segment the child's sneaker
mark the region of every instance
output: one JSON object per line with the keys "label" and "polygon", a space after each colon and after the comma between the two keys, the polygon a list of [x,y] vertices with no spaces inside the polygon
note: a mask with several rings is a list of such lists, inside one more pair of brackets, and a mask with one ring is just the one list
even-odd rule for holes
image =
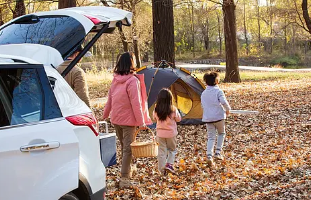
{"label": "child's sneaker", "polygon": [[207,155],[207,163],[209,167],[212,167],[214,163],[213,164],[213,159],[212,155]]}
{"label": "child's sneaker", "polygon": [[224,160],[224,158],[222,154],[220,153],[215,153],[214,157],[216,158],[214,159],[220,160]]}
{"label": "child's sneaker", "polygon": [[165,167],[165,169],[173,174],[175,174],[175,171],[172,164],[167,163]]}

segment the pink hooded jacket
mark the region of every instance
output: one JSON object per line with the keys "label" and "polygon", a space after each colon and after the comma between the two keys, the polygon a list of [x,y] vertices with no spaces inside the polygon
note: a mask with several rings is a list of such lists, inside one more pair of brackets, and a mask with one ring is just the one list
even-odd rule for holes
{"label": "pink hooded jacket", "polygon": [[177,108],[174,105],[173,111],[169,117],[167,117],[165,121],[160,121],[158,116],[156,112],[154,110],[153,113],[153,117],[157,122],[156,128],[157,132],[157,136],[161,138],[170,138],[174,137],[178,134],[177,129],[177,123],[175,122],[180,122],[181,120],[181,116]]}
{"label": "pink hooded jacket", "polygon": [[112,124],[128,126],[137,126],[148,125],[152,123],[152,122],[149,116],[147,101],[146,89],[144,81],[144,74],[136,74],[122,75],[114,74],[114,78],[109,92],[108,100],[105,106],[103,114],[103,118],[106,119],[110,116]]}

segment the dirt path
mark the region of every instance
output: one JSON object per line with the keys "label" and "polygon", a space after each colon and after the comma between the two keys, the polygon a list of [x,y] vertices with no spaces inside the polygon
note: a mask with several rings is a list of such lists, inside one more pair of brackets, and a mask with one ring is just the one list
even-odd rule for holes
{"label": "dirt path", "polygon": [[[240,71],[241,70],[254,71],[272,71],[291,72],[311,72],[311,68],[299,69],[292,69],[274,68],[263,67],[249,66],[239,66]],[[201,70],[214,69],[225,70],[226,66],[220,65],[216,65],[198,64],[192,64],[180,63],[176,66],[179,67],[185,68],[189,70]]]}

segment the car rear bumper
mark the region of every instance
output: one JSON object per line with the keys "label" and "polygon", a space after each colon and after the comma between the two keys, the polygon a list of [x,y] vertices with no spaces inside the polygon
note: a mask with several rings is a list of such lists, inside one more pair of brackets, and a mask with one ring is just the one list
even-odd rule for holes
{"label": "car rear bumper", "polygon": [[107,199],[105,197],[107,192],[107,188],[106,187],[98,191],[89,197],[91,197],[91,200],[103,200]]}

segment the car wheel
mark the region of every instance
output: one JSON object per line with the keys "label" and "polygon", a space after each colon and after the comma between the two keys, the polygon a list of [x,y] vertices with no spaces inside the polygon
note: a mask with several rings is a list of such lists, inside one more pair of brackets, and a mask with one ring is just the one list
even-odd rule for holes
{"label": "car wheel", "polygon": [[73,193],[70,193],[66,194],[59,199],[60,200],[79,200]]}

